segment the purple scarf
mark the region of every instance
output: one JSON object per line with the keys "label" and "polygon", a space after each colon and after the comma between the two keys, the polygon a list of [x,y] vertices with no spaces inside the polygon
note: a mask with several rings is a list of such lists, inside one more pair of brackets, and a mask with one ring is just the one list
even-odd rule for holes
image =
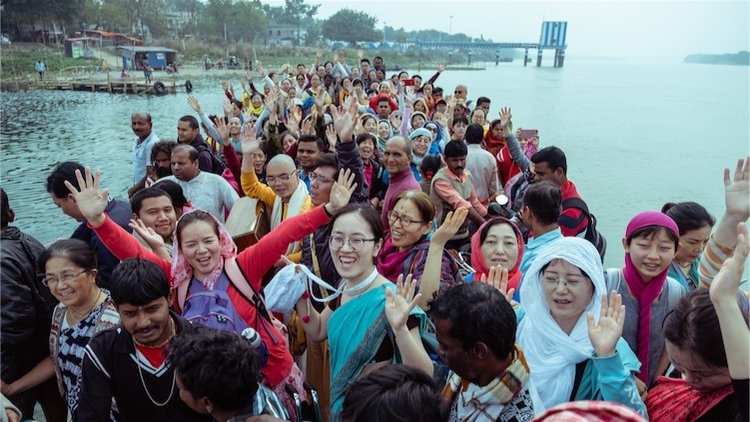
{"label": "purple scarf", "polygon": [[[648,384],[650,337],[651,309],[653,303],[662,291],[669,269],[669,265],[663,271],[648,282],[644,282],[631,260],[630,255],[626,252],[623,274],[630,291],[639,303],[640,308],[637,339],[638,345],[637,356],[643,367],[638,376],[644,383]],[[645,211],[635,216],[628,224],[626,231],[626,238],[629,238],[634,231],[649,226],[659,226],[671,231],[679,236],[679,230],[675,222],[668,215],[655,211]]]}

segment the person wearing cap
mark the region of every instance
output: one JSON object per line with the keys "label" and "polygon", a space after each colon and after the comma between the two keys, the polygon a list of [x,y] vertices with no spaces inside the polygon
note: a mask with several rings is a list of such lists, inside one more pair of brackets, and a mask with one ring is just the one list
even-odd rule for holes
{"label": "person wearing cap", "polygon": [[466,169],[471,173],[474,180],[474,186],[478,197],[481,203],[486,206],[492,200],[497,196],[499,188],[498,177],[498,170],[494,156],[490,153],[482,148],[481,145],[483,138],[483,129],[481,125],[475,123],[468,126],[466,133],[467,152]]}
{"label": "person wearing cap", "polygon": [[484,223],[487,209],[480,201],[475,190],[471,173],[465,170],[468,151],[464,141],[451,141],[445,147],[444,153],[446,166],[440,169],[435,175],[432,182],[430,195],[437,209],[437,222],[441,224],[449,212],[462,208],[468,208],[468,219],[446,245],[448,249],[457,248],[469,241],[471,232],[469,225],[469,221],[473,222],[477,227]]}

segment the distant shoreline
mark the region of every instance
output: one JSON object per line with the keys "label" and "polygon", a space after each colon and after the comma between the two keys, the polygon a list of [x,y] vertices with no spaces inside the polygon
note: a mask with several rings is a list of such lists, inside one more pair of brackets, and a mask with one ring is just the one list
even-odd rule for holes
{"label": "distant shoreline", "polygon": [[732,54],[695,54],[689,55],[684,58],[684,63],[699,64],[708,64],[731,65],[739,65],[750,66],[750,52],[746,51],[742,51]]}

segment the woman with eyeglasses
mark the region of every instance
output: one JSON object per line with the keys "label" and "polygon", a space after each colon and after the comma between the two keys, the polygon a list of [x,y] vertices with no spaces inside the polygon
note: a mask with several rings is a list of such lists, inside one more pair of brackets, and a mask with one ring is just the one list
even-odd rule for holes
{"label": "woman with eyeglasses", "polygon": [[314,342],[328,339],[330,346],[331,381],[330,386],[331,414],[330,421],[340,421],[345,392],[354,381],[380,367],[394,363],[402,363],[414,366],[429,374],[433,372],[432,362],[421,342],[421,334],[427,321],[426,313],[416,306],[420,295],[415,295],[416,283],[410,277],[400,278],[397,287],[377,271],[375,260],[383,246],[383,230],[379,213],[368,204],[348,204],[334,216],[329,224],[329,245],[334,265],[342,278],[335,291],[325,299],[328,305],[322,312],[318,313],[310,302],[310,294],[304,295],[296,305],[296,309],[301,318],[305,332]]}
{"label": "woman with eyeglasses", "polygon": [[583,238],[565,237],[545,248],[532,263],[525,275],[520,287],[521,304],[525,313],[517,328],[517,338],[530,369],[530,377],[546,408],[570,401],[587,400],[599,400],[619,403],[630,407],[646,418],[646,408],[638,392],[635,375],[640,369],[639,361],[622,336],[626,312],[620,295],[613,291],[608,300],[601,259],[595,247]]}
{"label": "woman with eyeglasses", "polygon": [[[42,361],[25,375],[11,384],[3,386],[3,394],[7,395],[19,393],[34,387],[56,376],[60,393],[66,401],[70,414],[74,415],[78,406],[78,395],[80,388],[84,351],[90,340],[96,333],[117,325],[121,320],[108,291],[97,286],[96,279],[98,273],[96,255],[88,244],[78,239],[64,239],[54,243],[40,256],[39,264],[46,274],[43,283],[60,303],[54,308],[50,338],[50,358]],[[118,420],[115,402],[110,413],[110,421]]]}
{"label": "woman with eyeglasses", "polygon": [[[420,305],[424,308],[434,292],[462,281],[457,265],[444,249],[445,244],[440,236],[435,236],[430,240],[426,239],[432,228],[436,210],[428,194],[415,190],[407,190],[397,196],[392,211],[388,213],[389,231],[385,233],[383,246],[377,258],[377,270],[386,278],[393,282],[410,274],[417,283],[417,288],[422,294],[422,301]],[[432,260],[428,259],[432,250],[433,252]]]}
{"label": "woman with eyeglasses", "polygon": [[[80,191],[68,184],[81,212],[102,242],[121,260],[138,257],[154,262],[164,271],[171,285],[177,292],[174,306],[186,319],[201,318],[201,306],[190,305],[200,300],[203,292],[215,290],[226,299],[224,306],[232,308],[246,326],[254,328],[264,341],[269,351],[268,361],[261,369],[264,384],[274,391],[291,414],[295,415],[293,398],[285,387],[290,386],[306,401],[302,372],[294,363],[282,335],[249,294],[244,294],[227,273],[227,262],[235,262],[254,292],[262,292],[261,278],[292,243],[311,233],[329,220],[329,215],[348,203],[353,191],[353,177],[347,179],[348,173],[342,173],[332,188],[329,202],[310,211],[286,219],[256,243],[239,253],[226,228],[208,212],[196,210],[184,214],[177,223],[174,247],[174,259],[170,262],[149,251],[127,232],[112,222],[104,212],[107,195],[107,189],[100,190],[100,174],[91,175],[91,169],[85,168],[85,176],[76,171]],[[140,234],[158,243],[158,238],[145,231],[136,229]]]}

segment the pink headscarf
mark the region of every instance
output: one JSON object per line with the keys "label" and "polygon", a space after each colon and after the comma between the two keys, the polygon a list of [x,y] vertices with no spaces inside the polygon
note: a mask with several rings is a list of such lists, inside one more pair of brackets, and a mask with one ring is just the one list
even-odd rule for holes
{"label": "pink headscarf", "polygon": [[521,282],[522,274],[519,267],[523,257],[524,247],[524,242],[522,234],[516,225],[506,218],[501,217],[497,217],[486,221],[481,225],[471,238],[471,265],[475,270],[474,281],[479,283],[481,275],[488,274],[489,270],[484,261],[481,249],[482,244],[481,239],[481,234],[486,227],[490,224],[499,221],[511,226],[517,238],[518,249],[518,253],[516,262],[512,269],[508,269],[508,289],[514,288],[517,291]]}
{"label": "pink headscarf", "polygon": [[[181,216],[177,223],[178,228],[181,222],[186,216],[198,211],[203,212],[210,216],[218,228],[219,233],[220,251],[221,258],[220,263],[212,272],[205,280],[200,280],[206,289],[211,290],[223,271],[224,259],[233,258],[237,255],[237,248],[231,236],[225,227],[212,215],[208,212],[196,209],[193,209]],[[181,251],[177,238],[177,229],[173,235],[173,256],[171,270],[174,281],[173,287],[177,288],[181,285],[190,281],[193,276],[193,270]],[[193,220],[196,221],[205,221],[203,220]]]}
{"label": "pink headscarf", "polygon": [[[668,274],[669,266],[648,282],[644,282],[632,261],[628,252],[625,253],[625,265],[623,269],[623,274],[630,291],[640,305],[640,310],[637,339],[638,343],[637,357],[645,369],[641,370],[638,376],[644,383],[648,384],[650,336],[651,306],[654,301],[661,293]],[[626,229],[626,238],[630,237],[636,230],[650,226],[660,226],[679,236],[679,230],[676,223],[668,215],[655,211],[645,211],[631,219]]]}

